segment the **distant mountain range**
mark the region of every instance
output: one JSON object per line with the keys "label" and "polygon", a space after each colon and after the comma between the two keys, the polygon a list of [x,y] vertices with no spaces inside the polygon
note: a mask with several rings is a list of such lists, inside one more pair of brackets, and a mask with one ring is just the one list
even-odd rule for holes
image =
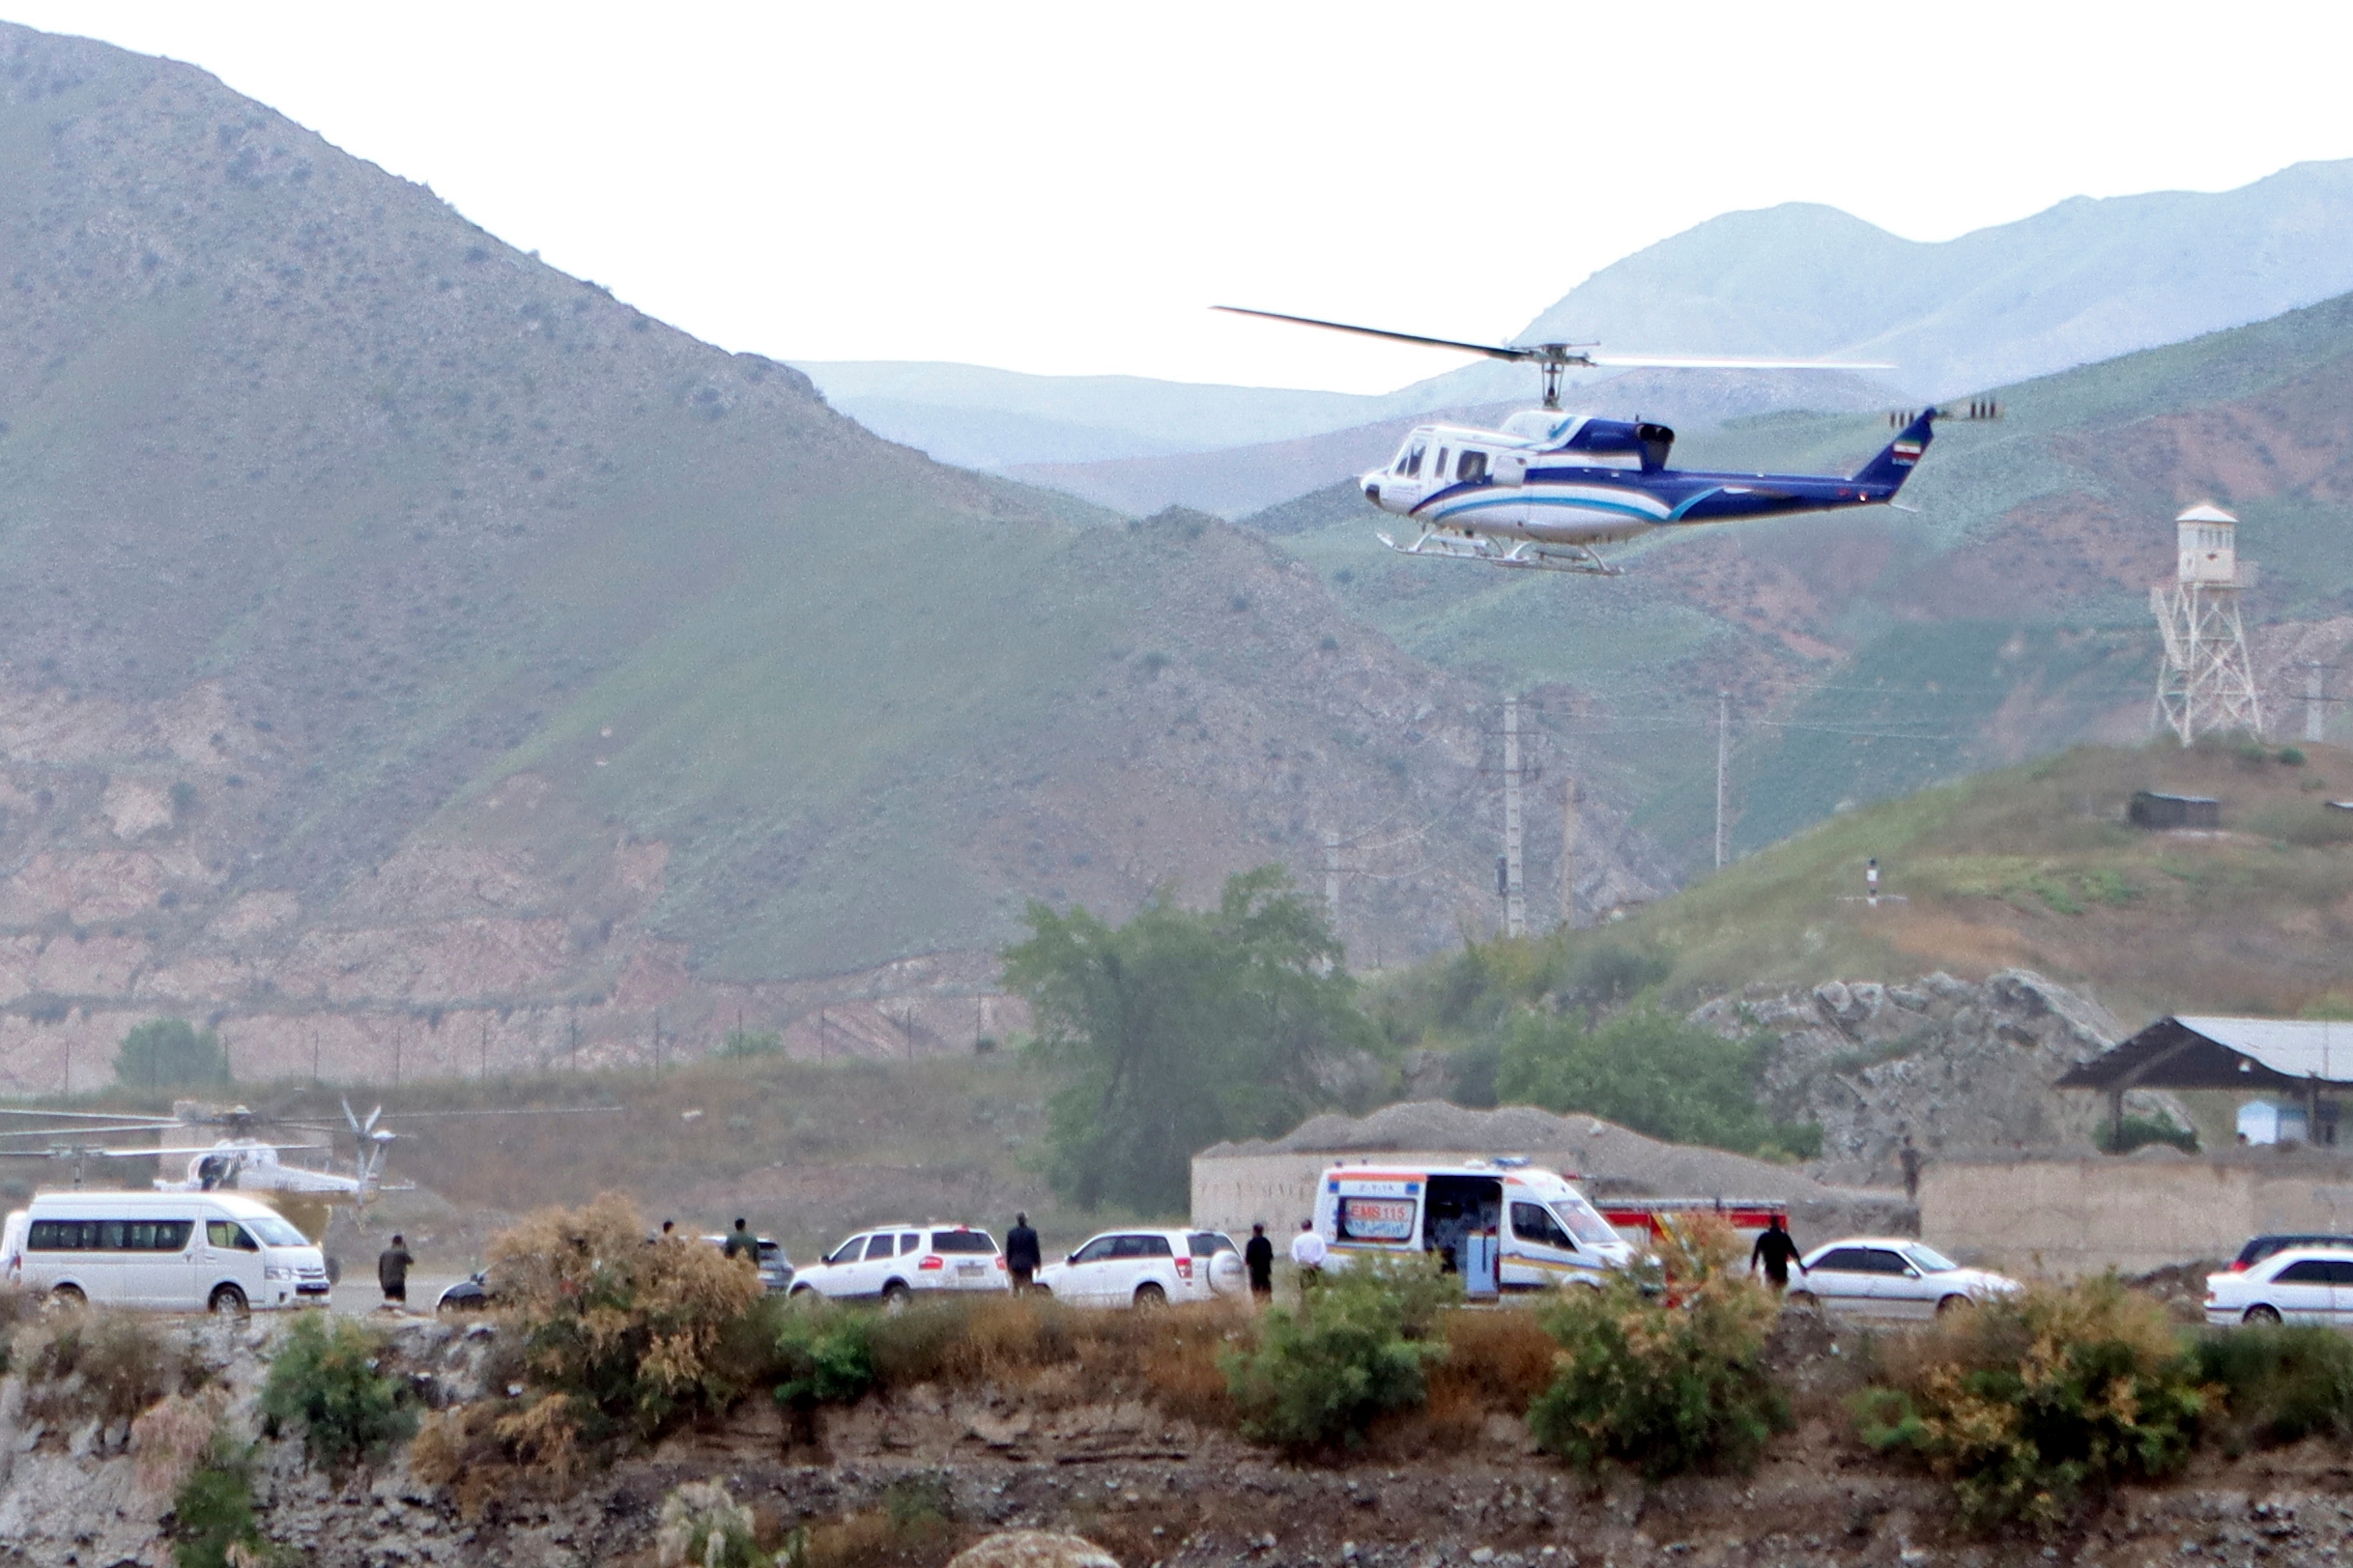
{"label": "distant mountain range", "polygon": [[[1573,395],[1599,406],[1690,420],[1675,404],[1724,404],[1726,417],[1782,408],[1834,411],[1982,390],[2252,322],[2353,290],[2353,160],[2299,164],[2233,191],[2071,199],[2033,216],[1936,243],[1907,241],[1835,209],[1803,203],[1723,214],[1602,269],[1533,321],[1517,341],[1574,340],[1653,352],[1885,358],[1899,365],[1880,385],[1862,378],[1800,375],[1773,379],[1757,391],[1675,395],[1619,381],[1590,381]],[[1225,448],[1259,447],[1448,409],[1534,399],[1534,378],[1519,367],[1484,360],[1377,398],[1100,378],[1031,377],[966,366],[840,362],[802,366],[834,404],[890,438],[971,467],[1026,470],[1035,479],[1122,507],[1177,501],[1218,509],[1220,463],[1171,466],[1161,459]],[[1260,482],[1249,496],[1269,505],[1339,475],[1311,462],[1308,447],[1286,479]],[[1315,313],[1313,300],[1242,301]],[[1399,320],[1375,324],[1426,331],[1444,324]],[[1242,466],[1266,470],[1263,453]]]}

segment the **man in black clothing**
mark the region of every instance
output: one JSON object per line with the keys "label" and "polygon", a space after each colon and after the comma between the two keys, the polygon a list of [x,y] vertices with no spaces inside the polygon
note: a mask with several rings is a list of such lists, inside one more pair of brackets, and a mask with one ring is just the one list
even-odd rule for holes
{"label": "man in black clothing", "polygon": [[1021,1294],[1033,1289],[1034,1275],[1042,1261],[1040,1241],[1037,1232],[1029,1225],[1025,1212],[1017,1212],[1015,1226],[1006,1234],[1005,1260],[1014,1294]]}
{"label": "man in black clothing", "polygon": [[746,1218],[739,1217],[734,1220],[734,1227],[722,1243],[723,1255],[730,1259],[740,1257],[757,1268],[759,1260],[758,1239],[748,1232]]}
{"label": "man in black clothing", "polygon": [[379,1255],[378,1273],[386,1308],[405,1307],[407,1274],[415,1260],[405,1247],[403,1237],[395,1233],[390,1240],[390,1245]]}
{"label": "man in black clothing", "polygon": [[1903,1183],[1908,1201],[1916,1201],[1922,1157],[1908,1131],[1903,1138],[1899,1153],[1899,1160]]}
{"label": "man in black clothing", "polygon": [[1274,1250],[1271,1240],[1266,1237],[1264,1223],[1253,1223],[1250,1239],[1243,1251],[1251,1294],[1260,1302],[1270,1300],[1273,1295],[1272,1276]]}
{"label": "man in black clothing", "polygon": [[[1752,1272],[1762,1264],[1769,1287],[1778,1296],[1788,1289],[1790,1265],[1800,1258],[1799,1249],[1788,1233],[1782,1216],[1776,1212],[1770,1216],[1767,1229],[1759,1236],[1752,1251],[1750,1269]],[[1798,1263],[1800,1275],[1807,1272],[1802,1263]]]}

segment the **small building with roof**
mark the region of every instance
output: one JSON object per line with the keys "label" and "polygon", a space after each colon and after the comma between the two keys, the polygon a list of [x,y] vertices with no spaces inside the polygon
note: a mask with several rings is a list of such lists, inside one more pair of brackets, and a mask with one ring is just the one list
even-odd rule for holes
{"label": "small building with roof", "polygon": [[2353,1022],[2173,1014],[2160,1019],[2103,1054],[2077,1066],[2059,1079],[2056,1088],[2092,1090],[2109,1096],[2112,1121],[2120,1121],[2123,1095],[2132,1088],[2220,1091],[2284,1102],[2302,1110],[2302,1141],[2324,1146],[2336,1145],[2338,1097],[2353,1086]]}

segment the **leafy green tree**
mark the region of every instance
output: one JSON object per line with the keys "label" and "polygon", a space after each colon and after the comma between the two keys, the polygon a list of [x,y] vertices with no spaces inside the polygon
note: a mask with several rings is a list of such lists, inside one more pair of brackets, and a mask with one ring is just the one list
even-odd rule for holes
{"label": "leafy green tree", "polygon": [[1156,891],[1133,919],[1116,928],[1081,907],[1065,916],[1033,901],[1024,916],[1032,935],[1005,952],[1005,984],[1030,1003],[1038,1031],[1032,1050],[1072,1076],[1048,1105],[1048,1176],[1056,1190],[1088,1210],[1108,1202],[1150,1212],[1182,1212],[1188,1200],[1191,1155],[1221,1139],[1265,1135],[1288,1127],[1322,1098],[1322,1069],[1373,1047],[1374,1032],[1354,1004],[1353,983],[1340,966],[1344,954],[1320,904],[1294,892],[1282,868],[1270,866],[1228,877],[1214,910],[1187,910],[1166,888]]}
{"label": "leafy green tree", "polygon": [[125,1037],[115,1062],[116,1077],[127,1086],[140,1087],[224,1085],[231,1081],[227,1053],[214,1030],[199,1031],[184,1018],[158,1018],[137,1026]]}
{"label": "leafy green tree", "polygon": [[1728,1040],[1679,1018],[1647,997],[1592,1026],[1573,1016],[1525,1014],[1514,1022],[1494,1073],[1498,1099],[1599,1115],[1656,1137],[1740,1151],[1808,1155],[1820,1150],[1820,1128],[1776,1122],[1759,1102],[1759,1081],[1765,1041],[1758,1038]]}

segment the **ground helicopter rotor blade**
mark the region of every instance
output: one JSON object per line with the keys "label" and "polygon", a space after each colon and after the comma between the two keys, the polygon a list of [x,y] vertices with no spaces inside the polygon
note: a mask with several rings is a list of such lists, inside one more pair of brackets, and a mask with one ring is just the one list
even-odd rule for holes
{"label": "ground helicopter rotor blade", "polygon": [[[140,1117],[141,1113],[122,1112],[78,1112],[10,1108],[0,1110],[0,1116],[20,1117],[35,1117],[56,1120],[90,1121],[121,1121],[127,1118]],[[182,1125],[177,1117],[149,1117],[144,1119],[149,1125],[160,1127],[170,1127]]]}
{"label": "ground helicopter rotor blade", "polygon": [[1585,362],[1596,367],[1696,369],[1872,371],[1897,369],[1893,362],[1751,358],[1677,356],[1634,356],[1594,354],[1581,356]]}
{"label": "ground helicopter rotor blade", "polygon": [[1544,349],[1475,343],[1402,332],[1243,307],[1218,305],[1211,308],[1223,312],[1252,316],[1418,345],[1449,349],[1510,361],[1539,359],[1545,356]]}

